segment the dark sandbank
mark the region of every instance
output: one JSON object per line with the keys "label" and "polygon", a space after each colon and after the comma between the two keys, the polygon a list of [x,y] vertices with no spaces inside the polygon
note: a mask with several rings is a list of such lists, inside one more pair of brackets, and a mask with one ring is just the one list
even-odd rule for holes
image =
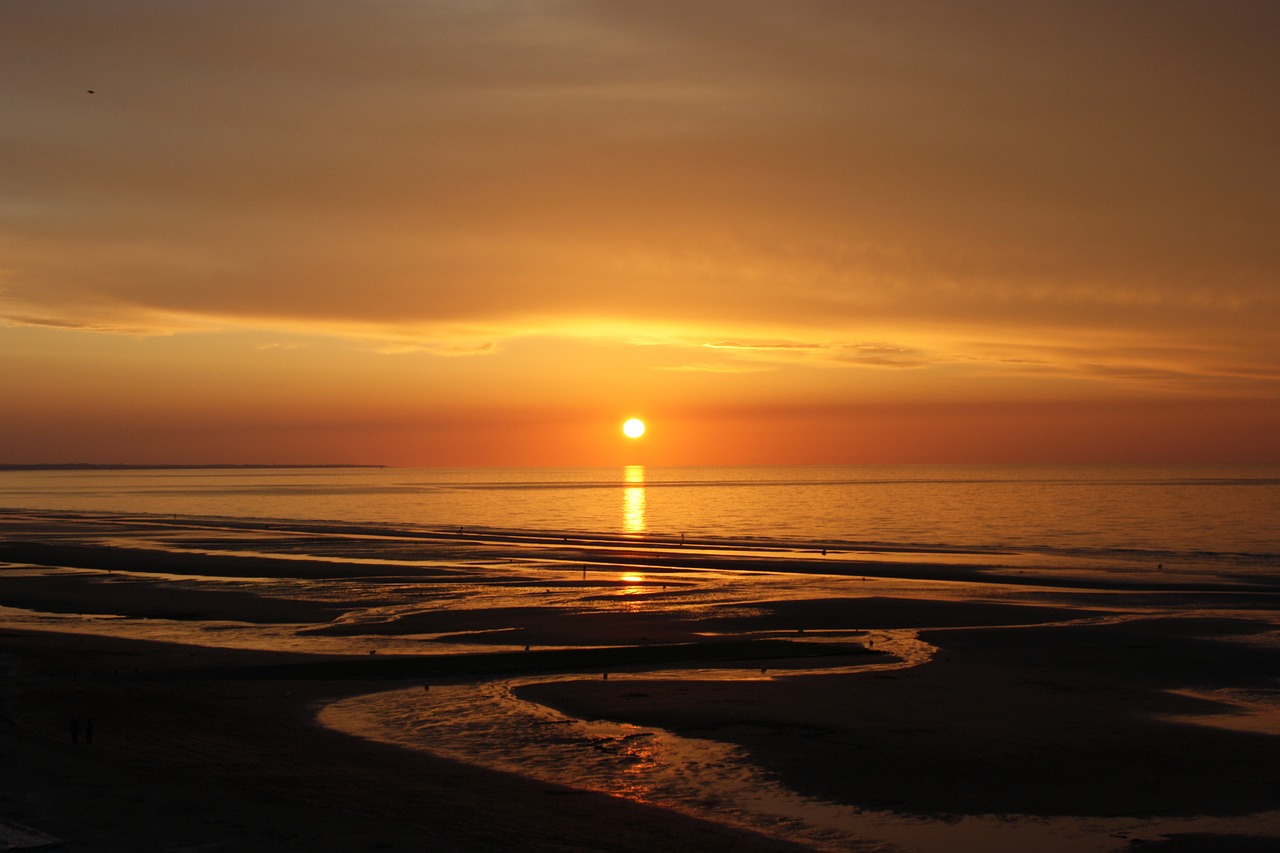
{"label": "dark sandbank", "polygon": [[1182,833],[1156,840],[1140,840],[1134,842],[1125,849],[1134,853],[1280,853],[1280,839],[1249,835],[1196,833]]}
{"label": "dark sandbank", "polygon": [[69,613],[183,620],[228,620],[268,624],[327,621],[343,613],[345,609],[336,604],[267,598],[253,592],[205,588],[174,580],[155,580],[136,575],[105,575],[101,573],[22,575],[0,572],[0,602],[8,606],[50,613]]}
{"label": "dark sandbank", "polygon": [[136,548],[113,546],[94,546],[17,541],[0,543],[0,561],[22,564],[119,571],[227,577],[309,578],[316,579],[406,577],[423,580],[433,577],[450,577],[456,574],[439,568],[393,564],[370,564],[351,561],[328,561],[314,558],[304,560],[268,557],[202,553],[156,548]]}

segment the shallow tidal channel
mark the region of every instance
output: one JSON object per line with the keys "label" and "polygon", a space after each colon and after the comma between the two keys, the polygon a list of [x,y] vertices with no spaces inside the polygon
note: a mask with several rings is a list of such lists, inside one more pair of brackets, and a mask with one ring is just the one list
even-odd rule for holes
{"label": "shallow tidal channel", "polygon": [[[1231,819],[1051,818],[997,815],[929,819],[816,800],[796,794],[758,768],[744,749],[723,742],[683,736],[655,727],[604,720],[580,720],[516,695],[526,685],[576,679],[581,675],[553,675],[460,684],[433,684],[354,697],[328,704],[317,712],[321,724],[352,734],[554,784],[621,797],[829,851],[979,851],[1035,849],[1044,853],[1125,850],[1129,840],[1183,832],[1266,832],[1280,825],[1278,813]],[[900,661],[841,668],[840,672],[881,670],[916,665],[933,650],[909,632],[877,632],[878,647],[894,647]],[[718,669],[608,674],[609,679],[715,680],[729,678],[786,678],[753,670]]]}

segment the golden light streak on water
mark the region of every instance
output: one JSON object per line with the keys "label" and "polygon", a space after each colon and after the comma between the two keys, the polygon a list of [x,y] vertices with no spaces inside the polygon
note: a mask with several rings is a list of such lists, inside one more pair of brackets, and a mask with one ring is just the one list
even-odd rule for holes
{"label": "golden light streak on water", "polygon": [[624,481],[622,519],[622,528],[625,533],[643,533],[647,530],[646,511],[645,470],[643,465],[629,465],[624,467]]}

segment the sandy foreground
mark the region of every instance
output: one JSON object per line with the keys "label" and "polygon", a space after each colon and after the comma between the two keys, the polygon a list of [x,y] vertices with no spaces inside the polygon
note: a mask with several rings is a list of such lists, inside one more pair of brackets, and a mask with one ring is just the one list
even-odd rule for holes
{"label": "sandy foreground", "polygon": [[[938,582],[943,566],[857,566],[873,580],[787,589],[787,595],[726,603],[724,590],[699,601],[697,578],[636,588],[603,573],[616,559],[615,546],[547,541],[535,549],[537,559],[591,567],[603,586],[583,597],[582,577],[492,573],[499,561],[529,557],[531,545],[498,541],[374,540],[367,531],[225,531],[176,519],[161,530],[138,520],[11,514],[0,521],[0,604],[29,613],[97,614],[280,627],[298,636],[364,644],[460,630],[480,646],[423,645],[431,655],[282,652],[110,635],[99,623],[87,634],[73,617],[33,631],[29,621],[0,619],[0,664],[5,676],[0,730],[0,850],[37,846],[42,836],[62,850],[783,850],[797,845],[667,810],[369,741],[318,726],[314,714],[325,701],[432,681],[506,678],[523,673],[654,672],[642,677],[555,681],[518,688],[519,695],[585,719],[611,719],[739,745],[767,772],[798,793],[870,810],[951,820],[967,815],[1218,818],[1212,833],[1132,831],[1114,839],[1114,850],[1280,850],[1280,835],[1260,830],[1247,816],[1280,810],[1280,640],[1276,592],[1267,586],[1167,579],[1154,587],[1042,575],[1007,585],[967,567]],[[395,590],[422,588],[423,607],[397,610],[394,617],[343,622],[343,600],[272,595],[252,586],[183,583],[183,578],[312,578],[387,589],[388,566],[350,562],[374,554],[398,561]],[[826,664],[884,660],[871,638],[906,629],[938,650],[918,667],[823,674]],[[663,680],[662,668],[726,664],[809,672],[775,680]],[[486,580],[524,591],[489,608],[461,609],[443,603]],[[761,565],[722,551],[686,555],[696,571]],[[686,556],[665,549],[651,559],[655,572],[679,569]],[[579,599],[564,607],[554,580]],[[627,552],[628,566],[645,565],[643,552]],[[678,591],[681,607],[660,606]],[[871,838],[863,849],[892,849]]]}
{"label": "sandy foreground", "polygon": [[[529,781],[343,735],[314,725],[312,703],[371,688],[369,682],[237,678],[239,666],[284,662],[280,656],[192,651],[181,647],[95,637],[6,632],[2,642],[14,689],[0,731],[0,807],[6,820],[64,839],[64,850],[640,850],[645,849],[786,850],[786,845],[624,801]],[[72,716],[81,720],[79,743],[73,743],[67,726]],[[206,668],[199,680],[182,677],[185,667]],[[148,675],[132,676],[133,665],[141,665]],[[83,726],[93,721],[92,743]]]}

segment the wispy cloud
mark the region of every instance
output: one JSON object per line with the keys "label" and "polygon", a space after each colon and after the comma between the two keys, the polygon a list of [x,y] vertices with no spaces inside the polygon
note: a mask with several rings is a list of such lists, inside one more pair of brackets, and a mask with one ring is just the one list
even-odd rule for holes
{"label": "wispy cloud", "polygon": [[96,321],[87,320],[83,321],[53,317],[44,317],[10,314],[0,314],[0,325],[12,327],[29,327],[109,334],[121,334],[133,336],[160,335],[167,335],[179,330],[192,331],[192,326],[176,327],[168,324],[139,325],[126,320],[140,320],[142,317],[120,318],[126,322],[113,322],[106,318]]}
{"label": "wispy cloud", "polygon": [[0,320],[4,321],[6,325],[15,326],[29,326],[66,329],[89,330],[94,328],[84,324],[60,319],[15,315],[0,315]]}
{"label": "wispy cloud", "polygon": [[499,348],[497,344],[491,341],[475,342],[404,341],[373,344],[374,351],[384,355],[401,355],[425,353],[450,358],[491,355],[497,352]]}
{"label": "wispy cloud", "polygon": [[911,347],[881,343],[831,343],[819,342],[726,340],[703,343],[704,347],[754,359],[789,361],[799,360],[818,363],[822,362],[870,367],[913,368],[937,362],[920,350]]}
{"label": "wispy cloud", "polygon": [[744,374],[764,372],[773,368],[767,366],[719,363],[701,363],[699,364],[659,365],[655,369],[662,371],[696,373],[725,374]]}

